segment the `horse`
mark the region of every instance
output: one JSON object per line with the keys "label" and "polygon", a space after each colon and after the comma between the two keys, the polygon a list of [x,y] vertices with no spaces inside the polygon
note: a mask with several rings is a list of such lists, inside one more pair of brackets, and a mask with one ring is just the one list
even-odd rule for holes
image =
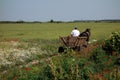
{"label": "horse", "polygon": [[84,32],[80,33],[79,37],[87,37],[86,41],[88,42],[91,34],[90,31],[90,29],[88,27]]}

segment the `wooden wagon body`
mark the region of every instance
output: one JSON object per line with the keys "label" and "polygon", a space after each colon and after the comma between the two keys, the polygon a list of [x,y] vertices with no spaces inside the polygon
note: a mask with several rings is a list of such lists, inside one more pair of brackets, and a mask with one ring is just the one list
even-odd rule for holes
{"label": "wooden wagon body", "polygon": [[[60,47],[61,49],[64,48],[69,48],[74,50],[79,51],[85,47],[87,47],[88,42],[86,41],[87,39],[87,37],[76,37],[69,36],[65,37],[59,37],[60,42],[62,45],[62,47]],[[59,48],[59,52],[62,52],[60,50]]]}

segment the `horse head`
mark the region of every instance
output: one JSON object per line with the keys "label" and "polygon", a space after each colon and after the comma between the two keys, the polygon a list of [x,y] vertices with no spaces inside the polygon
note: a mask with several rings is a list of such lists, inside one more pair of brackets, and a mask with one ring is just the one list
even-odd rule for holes
{"label": "horse head", "polygon": [[86,30],[79,35],[79,37],[87,37],[87,40],[85,41],[89,41],[89,39],[91,32],[90,34],[90,29],[88,27]]}

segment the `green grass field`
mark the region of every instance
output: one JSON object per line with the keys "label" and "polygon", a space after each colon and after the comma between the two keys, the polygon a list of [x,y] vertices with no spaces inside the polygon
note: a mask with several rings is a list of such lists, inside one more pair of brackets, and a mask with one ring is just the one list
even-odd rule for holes
{"label": "green grass field", "polygon": [[[67,51],[67,54],[64,54],[60,56],[58,54],[58,48],[60,45],[58,41],[59,40],[59,36],[66,36],[70,35],[72,29],[76,26],[78,26],[78,28],[81,32],[85,30],[86,28],[90,28],[91,30],[91,38],[90,36],[91,41],[94,39],[99,40],[108,39],[112,32],[116,31],[120,31],[120,23],[92,23],[94,22],[86,23],[78,22],[76,23],[20,23],[12,23],[6,24],[1,23],[0,26],[0,76],[0,80],[44,80],[48,80],[47,78],[45,79],[45,75],[47,70],[47,73],[51,74],[55,72],[58,74],[57,69],[61,68],[60,69],[65,75],[59,73],[57,77],[62,76],[62,78],[60,77],[63,80],[67,80],[65,79],[66,73],[69,80],[70,76],[71,80],[76,78],[77,79],[78,72],[77,72],[79,69],[80,76],[84,75],[83,74],[88,76],[88,74],[83,71],[87,71],[93,73],[93,75],[92,79],[89,76],[90,80],[91,80],[95,78],[96,74],[102,75],[98,72],[101,71],[103,72],[107,70],[108,71],[113,70],[109,73],[107,73],[103,76],[101,77],[106,77],[106,80],[118,80],[117,77],[112,76],[117,73],[114,72],[116,65],[112,64],[116,59],[112,56],[106,56],[100,53],[103,53],[104,53],[102,49],[98,47],[98,50],[96,47],[93,46],[89,48],[90,51],[86,53],[78,54],[70,50]],[[101,62],[97,64],[92,60],[89,59],[92,55],[93,53],[99,53],[101,54],[95,56],[100,59],[97,60]],[[85,64],[86,65],[81,67],[76,66],[79,64],[81,65]],[[96,48],[93,52],[92,54],[91,51],[94,48]],[[111,60],[111,63],[107,64],[104,62],[110,62]],[[73,71],[67,73],[65,71]],[[76,74],[76,76],[72,76],[70,75]],[[83,76],[83,78],[81,77],[81,80],[85,78]],[[14,40],[18,40],[19,41],[14,41]],[[54,66],[49,66],[49,65],[53,65]],[[56,67],[56,70],[53,68]],[[98,44],[96,45],[99,45],[99,41]],[[83,55],[83,58],[79,58],[82,57]],[[98,79],[97,77],[95,80]],[[80,71],[83,70],[82,72]],[[48,72],[51,71],[53,72]]]}
{"label": "green grass field", "polygon": [[120,29],[120,23],[91,23],[93,22],[87,23],[78,22],[76,23],[30,23],[16,24],[12,23],[8,24],[0,24],[0,37],[1,41],[3,39],[12,39],[17,38],[22,40],[26,39],[24,40],[33,39],[48,39],[46,40],[53,39],[58,39],[60,35],[61,36],[65,36],[70,35],[71,31],[74,27],[74,26],[78,26],[78,28],[80,31],[81,32],[85,30],[86,28],[90,28],[91,30],[91,39],[98,39],[96,40],[104,39],[108,37],[109,37],[110,34],[115,31],[119,31]]}

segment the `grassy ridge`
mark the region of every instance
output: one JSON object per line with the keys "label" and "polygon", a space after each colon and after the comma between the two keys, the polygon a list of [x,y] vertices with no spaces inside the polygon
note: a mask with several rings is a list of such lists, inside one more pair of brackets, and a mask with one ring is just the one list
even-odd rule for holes
{"label": "grassy ridge", "polygon": [[81,23],[77,22],[79,23],[39,23],[33,24],[35,23],[26,24],[28,23],[18,24],[0,24],[0,39],[13,38],[26,39],[24,40],[33,39],[58,39],[59,36],[63,36],[70,35],[71,30],[75,27],[73,26],[78,26],[78,27],[80,31],[81,32],[85,30],[86,28],[90,28],[91,30],[92,36],[91,34],[91,39],[96,39],[98,40],[103,39],[107,37],[112,33],[110,32],[119,31],[120,29],[120,23],[91,23],[93,22],[89,23]]}

